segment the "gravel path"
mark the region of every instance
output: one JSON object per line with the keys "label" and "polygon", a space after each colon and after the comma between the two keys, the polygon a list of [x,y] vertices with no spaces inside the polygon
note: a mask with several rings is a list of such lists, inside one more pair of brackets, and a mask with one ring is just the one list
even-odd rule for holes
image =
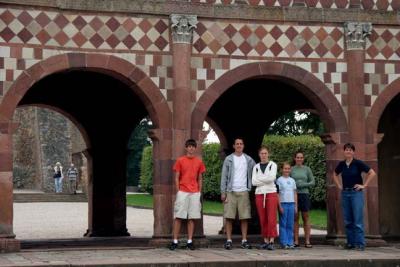
{"label": "gravel path", "polygon": [[[42,203],[14,203],[14,232],[19,239],[60,238],[79,238],[86,232],[88,224],[88,207],[87,203],[76,203],[44,202]],[[145,236],[150,237],[153,233],[153,211],[148,209],[140,209],[127,207],[127,228],[132,236]],[[204,216],[205,235],[216,235],[222,226],[222,218],[215,216]]]}

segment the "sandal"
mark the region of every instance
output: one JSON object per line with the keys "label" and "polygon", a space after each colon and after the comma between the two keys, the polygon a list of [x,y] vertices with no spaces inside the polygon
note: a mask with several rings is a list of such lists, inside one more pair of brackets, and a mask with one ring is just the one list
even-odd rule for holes
{"label": "sandal", "polygon": [[312,244],[308,243],[306,243],[305,246],[305,248],[312,248],[313,247]]}
{"label": "sandal", "polygon": [[297,248],[299,247],[299,244],[294,244],[294,247]]}

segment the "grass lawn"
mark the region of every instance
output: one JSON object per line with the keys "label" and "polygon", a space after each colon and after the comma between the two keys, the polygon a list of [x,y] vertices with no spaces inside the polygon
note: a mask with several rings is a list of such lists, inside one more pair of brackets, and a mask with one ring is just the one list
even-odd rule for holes
{"label": "grass lawn", "polygon": [[[127,205],[130,206],[142,208],[153,208],[153,196],[146,194],[128,194],[127,197]],[[312,225],[317,227],[321,229],[326,229],[327,223],[327,215],[325,210],[316,209],[310,211],[310,218]],[[203,201],[203,210],[204,214],[223,215],[223,208],[222,203],[213,201]]]}

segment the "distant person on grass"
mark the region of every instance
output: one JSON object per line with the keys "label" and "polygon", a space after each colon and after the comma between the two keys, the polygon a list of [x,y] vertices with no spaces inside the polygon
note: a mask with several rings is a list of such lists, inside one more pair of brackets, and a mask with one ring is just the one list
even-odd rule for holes
{"label": "distant person on grass", "polygon": [[187,248],[191,250],[195,249],[193,242],[193,236],[195,224],[193,220],[201,218],[201,204],[202,176],[206,169],[204,164],[200,158],[194,156],[197,147],[196,140],[190,139],[185,142],[186,155],[178,158],[174,165],[173,169],[175,173],[175,184],[177,193],[174,208],[174,215],[173,240],[169,247],[170,250],[175,250],[178,246],[178,237],[180,232],[182,221],[187,219],[187,229],[188,233]]}

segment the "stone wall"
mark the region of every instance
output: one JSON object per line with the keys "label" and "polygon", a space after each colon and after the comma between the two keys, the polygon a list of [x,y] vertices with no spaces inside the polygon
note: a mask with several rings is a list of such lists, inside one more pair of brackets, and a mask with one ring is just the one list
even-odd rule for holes
{"label": "stone wall", "polygon": [[[14,120],[20,124],[13,138],[14,178],[14,188],[23,189],[27,189],[42,190],[46,192],[54,192],[53,168],[56,162],[60,162],[64,168],[64,176],[71,162],[74,162],[79,169],[86,170],[81,166],[86,165],[86,160],[81,152],[86,148],[85,144],[77,128],[65,117],[59,113],[46,109],[34,107],[17,108]],[[82,179],[86,180],[85,176],[83,171]],[[64,185],[66,186],[67,179],[64,179]],[[82,185],[86,185],[85,181]]]}

